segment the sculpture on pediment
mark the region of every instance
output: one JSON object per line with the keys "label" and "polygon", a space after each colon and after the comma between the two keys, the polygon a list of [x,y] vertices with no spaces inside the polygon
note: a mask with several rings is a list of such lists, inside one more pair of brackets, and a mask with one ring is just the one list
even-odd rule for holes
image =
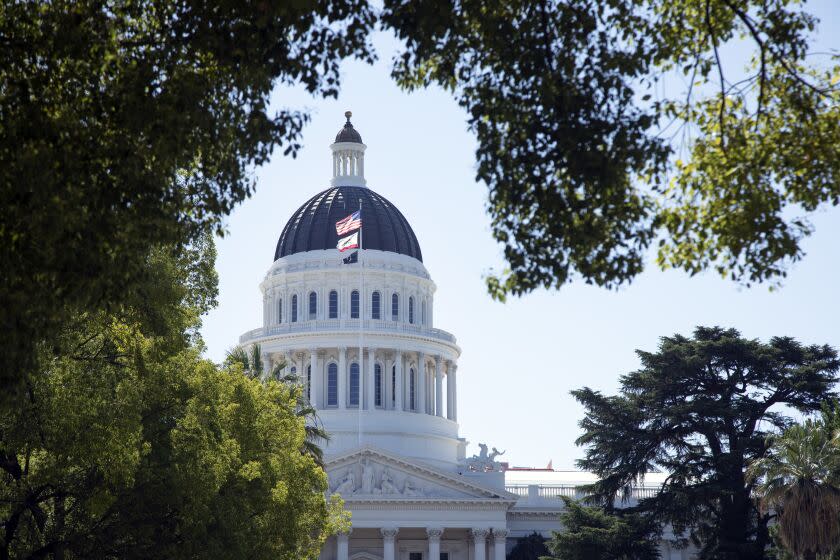
{"label": "sculpture on pediment", "polygon": [[373,467],[368,459],[365,459],[362,467],[362,471],[361,494],[372,494],[374,489],[375,481],[375,472]]}
{"label": "sculpture on pediment", "polygon": [[415,497],[422,496],[422,492],[419,488],[415,487],[410,478],[406,478],[403,491],[403,495],[409,497]]}
{"label": "sculpture on pediment", "polygon": [[480,453],[464,460],[464,463],[469,470],[475,472],[494,472],[500,470],[501,464],[495,460],[498,456],[503,455],[506,451],[499,451],[494,446],[488,455],[488,446],[484,443],[479,443]]}
{"label": "sculpture on pediment", "polygon": [[334,490],[334,493],[338,493],[344,495],[350,495],[355,491],[356,487],[355,476],[352,468],[348,468],[344,476],[338,484]]}
{"label": "sculpture on pediment", "polygon": [[380,494],[401,494],[394,481],[387,466],[383,471],[379,489]]}

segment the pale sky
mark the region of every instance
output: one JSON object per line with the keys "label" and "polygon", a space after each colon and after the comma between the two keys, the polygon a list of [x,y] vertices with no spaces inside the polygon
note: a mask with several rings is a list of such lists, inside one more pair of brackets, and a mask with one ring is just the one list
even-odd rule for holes
{"label": "pale sky", "polygon": [[[517,466],[545,466],[551,459],[555,468],[571,468],[583,452],[574,445],[583,411],[568,392],[585,385],[611,394],[617,390],[619,376],[639,368],[635,349],[655,350],[660,336],[690,333],[697,324],[736,327],[747,337],[765,340],[774,335],[790,335],[806,343],[827,343],[840,348],[840,248],[840,209],[820,210],[812,219],[816,233],[803,244],[807,257],[792,267],[782,288],[772,292],[765,286],[742,288],[711,273],[692,278],[681,272],[649,268],[628,287],[614,291],[574,283],[554,292],[541,290],[503,304],[490,300],[482,277],[490,268],[502,268],[501,247],[492,240],[486,208],[487,188],[475,182],[475,139],[466,129],[466,115],[447,93],[433,89],[406,94],[389,78],[389,60],[395,44],[383,34],[376,41],[381,61],[372,66],[350,61],[343,66],[340,100],[316,100],[299,91],[276,90],[275,106],[310,109],[313,121],[304,129],[304,147],[296,160],[277,153],[270,163],[256,170],[257,193],[236,209],[226,222],[228,234],[218,241],[219,306],[205,318],[203,332],[209,358],[220,362],[241,333],[262,325],[262,304],[258,285],[271,264],[277,240],[288,218],[307,198],[328,187],[331,174],[329,145],[344,122],[344,110],[353,110],[353,122],[367,146],[365,169],[368,186],[394,203],[408,219],[419,240],[425,264],[437,286],[434,326],[454,333],[461,350],[458,387],[460,432],[471,444],[467,454],[476,453],[479,441],[508,452],[502,458]],[[812,11],[821,17],[819,50],[838,49],[840,28],[831,0],[813,3]]]}

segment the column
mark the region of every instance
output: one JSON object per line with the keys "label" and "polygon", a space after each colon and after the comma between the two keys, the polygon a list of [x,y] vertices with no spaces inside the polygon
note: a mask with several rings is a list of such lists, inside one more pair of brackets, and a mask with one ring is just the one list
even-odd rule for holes
{"label": "column", "polygon": [[[310,400],[313,407],[317,409],[322,408],[321,403],[321,388],[320,377],[318,374],[317,349],[313,348],[310,351],[311,379],[310,382]],[[300,373],[305,377],[307,372],[303,371]]]}
{"label": "column", "polygon": [[486,539],[490,531],[484,528],[476,528],[471,530],[474,542],[474,560],[486,560]]}
{"label": "column", "polygon": [[338,409],[346,409],[347,396],[346,392],[347,384],[346,347],[339,347],[338,382],[338,390],[337,394],[338,398]]}
{"label": "column", "polygon": [[418,353],[418,373],[417,371],[418,378],[416,381],[416,387],[418,394],[417,410],[423,413],[426,411],[426,387],[425,364],[425,353]]}
{"label": "column", "polygon": [[446,415],[447,419],[452,420],[454,388],[452,378],[452,361],[447,361],[447,380]]}
{"label": "column", "polygon": [[429,560],[440,560],[440,539],[443,532],[443,528],[434,527],[426,529],[428,540],[428,556]]}
{"label": "column", "polygon": [[401,351],[396,351],[395,354],[396,377],[395,392],[395,402],[394,407],[396,411],[403,411],[403,356]]}
{"label": "column", "polygon": [[383,560],[395,560],[396,556],[396,536],[398,533],[398,528],[394,527],[380,528],[383,539]]}
{"label": "column", "polygon": [[493,528],[494,558],[493,560],[506,560],[506,538],[508,534],[508,530],[505,528]]}
{"label": "column", "polygon": [[368,358],[369,362],[368,367],[368,385],[367,390],[368,410],[374,410],[375,408],[375,348],[368,348]]}
{"label": "column", "polygon": [[443,417],[443,383],[442,360],[440,356],[435,356],[435,378],[436,386],[435,409],[435,415],[439,417]]}
{"label": "column", "polygon": [[450,363],[448,384],[451,386],[451,405],[452,403],[451,412],[449,415],[450,419],[457,422],[457,379],[456,374],[457,370],[457,366],[454,361]]}
{"label": "column", "polygon": [[348,560],[349,556],[349,536],[352,529],[350,531],[343,533],[337,534],[337,560]]}

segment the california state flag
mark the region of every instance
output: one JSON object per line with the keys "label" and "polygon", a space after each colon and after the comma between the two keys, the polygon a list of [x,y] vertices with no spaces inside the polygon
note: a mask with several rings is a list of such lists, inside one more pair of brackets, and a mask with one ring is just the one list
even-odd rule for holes
{"label": "california state flag", "polygon": [[337,246],[337,249],[341,252],[351,249],[358,248],[359,244],[358,238],[360,233],[356,232],[344,238],[339,239]]}

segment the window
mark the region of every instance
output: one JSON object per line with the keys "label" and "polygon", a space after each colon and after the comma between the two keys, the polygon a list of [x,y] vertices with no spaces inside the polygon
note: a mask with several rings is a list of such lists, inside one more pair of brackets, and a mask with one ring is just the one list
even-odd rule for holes
{"label": "window", "polygon": [[291,321],[293,322],[297,322],[297,305],[298,301],[297,299],[297,295],[293,295],[292,297],[291,306],[292,306],[291,311]]}
{"label": "window", "polygon": [[396,364],[392,368],[391,385],[392,407],[395,406],[396,386]]}
{"label": "window", "polygon": [[392,306],[391,312],[393,321],[397,321],[399,314],[399,298],[398,294],[394,293],[391,300]]}
{"label": "window", "polygon": [[409,410],[415,410],[415,372],[413,368],[411,368],[409,374]]}
{"label": "window", "polygon": [[329,318],[334,319],[338,318],[338,296],[337,291],[334,290],[329,293]]}
{"label": "window", "polygon": [[338,402],[338,394],[337,390],[338,380],[338,366],[334,363],[330,363],[328,367],[327,392],[327,406],[337,406]]}
{"label": "window", "polygon": [[306,388],[307,400],[311,402],[312,401],[311,390],[310,391],[311,385],[311,366],[310,364],[307,368]]}
{"label": "window", "polygon": [[413,297],[409,297],[408,304],[409,323],[412,324],[414,323],[414,301]]}
{"label": "window", "polygon": [[351,318],[355,319],[359,318],[359,292],[355,289],[351,294]]}
{"label": "window", "polygon": [[382,376],[382,369],[380,364],[375,364],[374,369],[374,378],[375,406],[378,407],[383,407],[382,389],[383,391]]}
{"label": "window", "polygon": [[309,319],[312,320],[316,318],[317,314],[317,295],[314,291],[309,293]]}
{"label": "window", "polygon": [[283,317],[283,311],[282,298],[280,298],[278,302],[278,323],[282,323]]}
{"label": "window", "polygon": [[426,302],[424,299],[421,304],[421,325],[426,325]]}
{"label": "window", "polygon": [[376,291],[372,292],[371,307],[371,319],[381,319],[380,306],[381,301],[381,297],[380,292]]}
{"label": "window", "polygon": [[441,552],[440,555],[440,560],[449,560],[449,553],[447,552]]}
{"label": "window", "polygon": [[410,552],[409,555],[409,560],[423,560],[423,554],[420,552]]}
{"label": "window", "polygon": [[350,381],[349,406],[354,407],[359,407],[359,393],[360,389],[359,382],[360,382],[359,367],[359,363],[352,363],[350,367]]}

